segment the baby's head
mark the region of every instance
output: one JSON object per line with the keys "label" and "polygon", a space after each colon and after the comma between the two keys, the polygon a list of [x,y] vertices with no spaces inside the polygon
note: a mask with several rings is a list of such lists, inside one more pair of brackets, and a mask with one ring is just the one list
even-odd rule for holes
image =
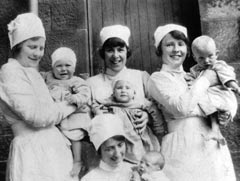
{"label": "baby's head", "polygon": [[76,55],[72,49],[65,47],[60,47],[53,52],[51,56],[52,64],[52,68],[54,76],[56,79],[65,80],[70,79],[73,75],[75,71],[76,62],[77,60]]}
{"label": "baby's head", "polygon": [[151,152],[147,152],[142,158],[139,165],[139,171],[141,175],[145,173],[149,174],[155,171],[159,171],[163,169],[165,162],[163,155],[159,152],[155,151],[149,151]]}
{"label": "baby's head", "polygon": [[215,41],[210,37],[205,35],[204,35],[197,37],[192,43],[192,47],[191,45],[193,56],[196,62],[203,68],[207,68],[215,63],[217,59],[218,55],[218,51],[216,47]]}
{"label": "baby's head", "polygon": [[134,99],[135,93],[135,91],[132,84],[130,82],[122,80],[117,80],[114,85],[113,92],[113,98],[114,98],[116,102],[123,103],[127,103]]}

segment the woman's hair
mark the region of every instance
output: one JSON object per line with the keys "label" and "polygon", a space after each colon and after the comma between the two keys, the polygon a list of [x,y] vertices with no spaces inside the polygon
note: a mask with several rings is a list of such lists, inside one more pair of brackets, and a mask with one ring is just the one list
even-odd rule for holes
{"label": "woman's hair", "polygon": [[[25,41],[29,40],[28,38],[27,40],[25,40],[17,44],[12,48],[11,52],[10,57],[15,58],[19,55],[20,51],[21,51],[22,45]],[[37,41],[39,38],[42,38],[40,37],[32,37],[34,38],[30,38],[30,40]]]}
{"label": "woman's hair", "polygon": [[15,58],[19,55],[20,51],[21,51],[22,45],[23,42],[20,43],[16,45],[12,48],[10,57]]}
{"label": "woman's hair", "polygon": [[[189,40],[181,31],[175,30],[168,33],[174,38],[178,40],[181,40],[185,42],[187,46],[187,56],[189,56],[190,52],[189,44]],[[156,55],[160,57],[162,56],[162,48],[161,44],[162,46],[162,42],[163,38],[160,42],[156,51]]]}
{"label": "woman's hair", "polygon": [[127,49],[127,57],[128,59],[131,55],[131,51],[130,49],[122,39],[115,37],[111,38],[109,38],[109,39],[105,41],[101,48],[99,50],[99,54],[102,59],[105,59],[105,49],[119,46],[122,47],[126,47]]}
{"label": "woman's hair", "polygon": [[[112,137],[110,137],[113,139],[120,142],[125,142],[126,140],[127,139],[123,136],[121,135],[117,135]],[[103,142],[97,151],[100,156],[101,154],[101,147],[107,140],[104,142]],[[110,139],[110,138],[109,138],[109,139]]]}

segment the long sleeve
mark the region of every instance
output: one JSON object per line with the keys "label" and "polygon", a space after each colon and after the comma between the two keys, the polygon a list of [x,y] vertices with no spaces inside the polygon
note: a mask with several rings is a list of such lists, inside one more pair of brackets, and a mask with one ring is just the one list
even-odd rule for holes
{"label": "long sleeve", "polygon": [[73,85],[74,84],[77,88],[78,90],[78,93],[72,95],[76,98],[77,102],[77,107],[81,107],[84,104],[88,104],[90,102],[91,96],[91,92],[90,88],[85,80],[83,80],[79,78],[78,77],[78,81],[74,81]]}
{"label": "long sleeve", "polygon": [[206,78],[202,77],[195,81],[195,82],[191,88],[188,88],[187,84],[182,76],[177,74],[172,74],[168,72],[159,72],[151,75],[148,85],[148,89],[151,96],[154,99],[165,108],[166,111],[171,112],[175,118],[178,117],[184,117],[199,114],[198,110],[198,103],[199,99],[205,98],[203,93],[206,91],[210,84]]}
{"label": "long sleeve", "polygon": [[51,124],[55,124],[59,122],[64,118],[74,111],[76,108],[67,104],[66,102],[54,103],[44,82],[42,78],[39,73],[35,70],[30,68],[24,68],[16,63],[9,63],[2,67],[1,71],[0,80],[0,96],[3,101],[22,119],[29,124],[35,127],[43,127],[47,126]]}
{"label": "long sleeve", "polygon": [[147,89],[148,82],[150,78],[150,76],[146,71],[142,71],[142,77],[143,87],[145,95],[145,97],[149,98],[147,97],[149,97],[148,87]]}
{"label": "long sleeve", "polygon": [[236,79],[236,75],[234,71],[234,68],[233,67],[229,65],[225,62],[221,60],[219,60],[213,65],[212,69],[216,71],[219,79],[222,84],[225,85],[226,82],[231,81],[236,81],[237,83]]}

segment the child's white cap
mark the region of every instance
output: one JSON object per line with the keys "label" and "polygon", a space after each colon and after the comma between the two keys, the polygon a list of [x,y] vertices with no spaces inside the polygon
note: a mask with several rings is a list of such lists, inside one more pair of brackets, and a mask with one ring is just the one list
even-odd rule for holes
{"label": "child's white cap", "polygon": [[90,139],[91,141],[94,145],[96,150],[100,149],[99,148],[105,141],[114,136],[125,136],[123,125],[123,121],[117,116],[113,114],[102,114],[95,116],[92,120],[92,125],[89,132]]}
{"label": "child's white cap", "polygon": [[131,36],[130,30],[127,26],[119,25],[111,25],[113,26],[109,26],[103,27],[101,31],[100,32],[100,37],[102,45],[104,44],[104,42],[110,38],[119,38],[123,40],[126,44],[128,47],[129,45],[129,40],[130,34]]}
{"label": "child's white cap", "polygon": [[71,62],[74,67],[76,66],[76,62],[77,60],[76,55],[73,50],[67,47],[61,47],[57,49],[52,53],[51,57],[52,63],[52,68],[56,62],[60,60],[66,60],[70,62]]}
{"label": "child's white cap", "polygon": [[14,20],[12,20],[8,25],[8,35],[11,49],[16,45],[28,39],[35,37],[41,37],[46,38],[45,31],[41,20],[38,16],[33,13],[26,13],[18,15]]}
{"label": "child's white cap", "polygon": [[176,30],[181,32],[187,37],[188,37],[187,35],[187,31],[186,27],[180,25],[174,24],[166,24],[168,25],[160,26],[155,30],[154,34],[154,38],[155,42],[154,44],[156,48],[157,48],[159,44],[164,37],[166,35],[170,32]]}

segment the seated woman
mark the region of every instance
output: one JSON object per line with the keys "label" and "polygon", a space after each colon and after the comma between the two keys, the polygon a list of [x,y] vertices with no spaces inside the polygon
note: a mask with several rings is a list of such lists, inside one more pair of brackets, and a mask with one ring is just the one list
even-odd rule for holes
{"label": "seated woman", "polygon": [[126,148],[126,144],[127,140],[124,133],[122,120],[115,115],[111,114],[101,114],[96,116],[92,120],[92,126],[89,132],[90,139],[94,145],[95,148],[100,156],[101,160],[99,166],[88,173],[80,180],[85,181],[94,181],[98,180],[107,181],[129,181],[132,175],[131,167],[134,165],[124,161]]}

